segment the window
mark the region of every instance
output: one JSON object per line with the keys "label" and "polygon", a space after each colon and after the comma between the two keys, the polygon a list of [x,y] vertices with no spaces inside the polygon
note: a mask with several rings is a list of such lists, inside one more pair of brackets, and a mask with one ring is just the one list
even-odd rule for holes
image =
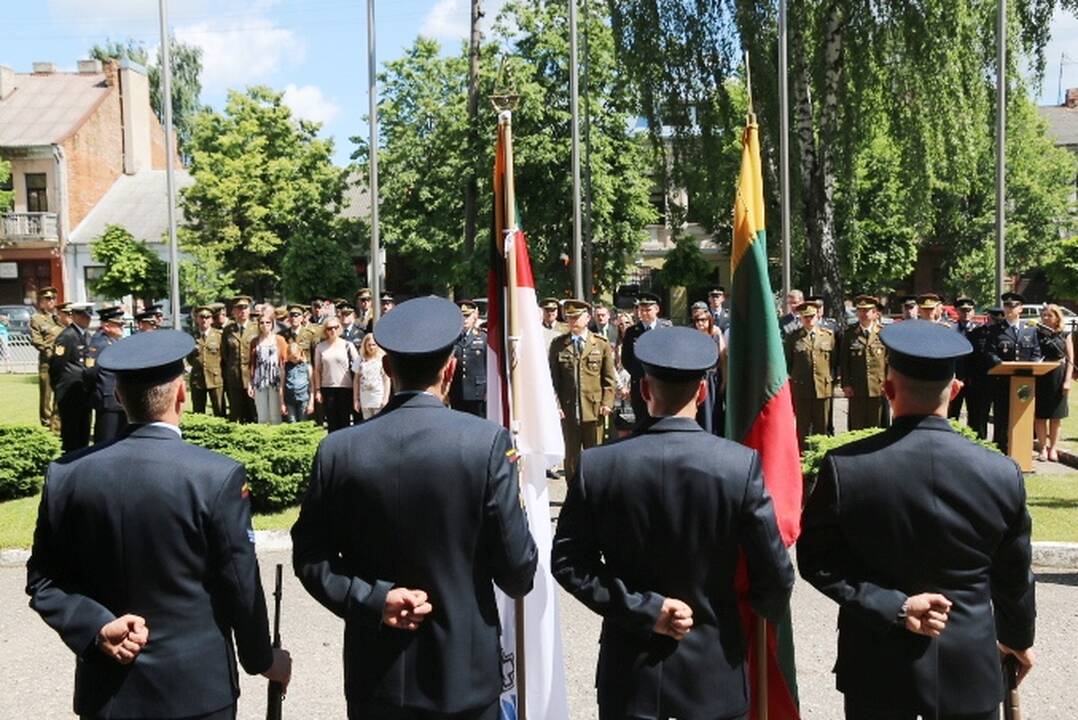
{"label": "window", "polygon": [[103,276],[105,272],[105,266],[85,266],[84,271],[86,301],[94,303],[111,300],[113,298],[107,298],[94,292],[92,282]]}
{"label": "window", "polygon": [[42,173],[24,174],[26,186],[27,200],[27,212],[48,212],[48,204],[46,174]]}

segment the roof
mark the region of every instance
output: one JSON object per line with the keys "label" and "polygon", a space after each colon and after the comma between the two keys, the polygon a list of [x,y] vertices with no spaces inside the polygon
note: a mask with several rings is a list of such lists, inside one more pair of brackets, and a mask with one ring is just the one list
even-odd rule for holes
{"label": "roof", "polygon": [[1078,146],[1078,108],[1069,108],[1065,106],[1042,106],[1038,108],[1041,117],[1048,123],[1048,133],[1057,145],[1064,146]]}
{"label": "roof", "polygon": [[[166,170],[146,170],[133,175],[122,175],[70,235],[69,242],[77,244],[87,244],[102,235],[109,224],[123,225],[136,239],[146,242],[160,243],[168,229],[166,196],[167,190]],[[175,170],[177,197],[180,190],[193,184],[194,180],[185,170]],[[177,226],[182,223],[182,210],[177,206],[176,217]]]}
{"label": "roof", "polygon": [[73,134],[111,90],[103,73],[52,73],[48,74],[15,74],[15,90],[0,102],[0,147],[22,147],[57,144]]}

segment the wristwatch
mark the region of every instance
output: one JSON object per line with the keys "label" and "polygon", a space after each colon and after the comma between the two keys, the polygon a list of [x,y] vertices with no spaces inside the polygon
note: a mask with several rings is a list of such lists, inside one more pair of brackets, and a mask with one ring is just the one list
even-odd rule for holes
{"label": "wristwatch", "polygon": [[908,617],[908,607],[909,599],[907,598],[903,603],[898,612],[896,616],[896,620],[901,624],[905,624],[905,622]]}

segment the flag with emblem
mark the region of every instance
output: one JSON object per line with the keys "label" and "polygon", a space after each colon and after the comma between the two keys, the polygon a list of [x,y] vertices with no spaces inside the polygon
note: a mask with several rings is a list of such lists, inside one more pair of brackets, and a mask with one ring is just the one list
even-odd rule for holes
{"label": "flag with emblem", "polygon": [[[768,270],[764,215],[765,211],[758,128],[752,115],[743,133],[741,170],[735,199],[731,299],[727,376],[738,381],[726,384],[726,437],[759,451],[766,486],[772,498],[779,529],[786,546],[792,545],[800,532],[802,480],[792,396]],[[785,620],[777,626],[766,624],[767,719],[771,720],[791,720],[799,718],[791,625],[788,611]],[[758,642],[749,642],[750,677],[756,690],[758,674]],[[741,608],[747,638],[757,637],[752,614],[743,596]],[[759,692],[752,692],[752,718],[759,717]],[[746,583],[743,562],[738,582],[744,592]]]}
{"label": "flag with emblem", "polygon": [[[568,712],[560,629],[557,587],[550,572],[551,534],[549,493],[546,471],[560,462],[565,453],[559,416],[552,384],[526,238],[517,226],[513,192],[511,114],[503,111],[499,119],[494,174],[495,212],[488,283],[488,311],[487,396],[488,418],[514,431],[515,451],[509,459],[518,466],[522,497],[532,535],[538,548],[539,565],[532,590],[520,605],[498,592],[502,629],[503,694],[501,701],[501,720],[525,716],[529,720],[567,720]],[[518,642],[518,631],[523,632],[523,642]]]}

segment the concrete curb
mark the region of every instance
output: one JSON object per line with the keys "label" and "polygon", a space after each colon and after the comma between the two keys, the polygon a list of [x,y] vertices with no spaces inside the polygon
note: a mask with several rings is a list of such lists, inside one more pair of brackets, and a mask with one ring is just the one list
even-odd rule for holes
{"label": "concrete curb", "polygon": [[1072,468],[1078,469],[1078,452],[1063,448],[1058,449],[1059,461],[1060,463]]}

